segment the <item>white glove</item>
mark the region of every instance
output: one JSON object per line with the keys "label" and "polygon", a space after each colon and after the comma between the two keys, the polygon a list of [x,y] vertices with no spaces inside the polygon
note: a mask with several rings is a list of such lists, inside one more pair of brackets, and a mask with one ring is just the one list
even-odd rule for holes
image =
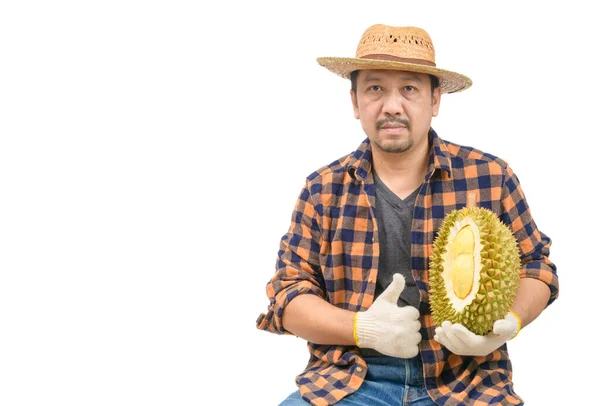
{"label": "white glove", "polygon": [[453,324],[449,321],[444,321],[441,326],[436,328],[434,339],[455,354],[465,356],[485,356],[492,352],[512,338],[514,338],[520,329],[520,323],[513,313],[509,311],[504,319],[497,320],[493,326],[493,331],[484,336],[474,334],[461,324]]}
{"label": "white glove", "polygon": [[419,312],[414,306],[398,307],[397,302],[405,286],[405,278],[399,273],[393,275],[393,280],[387,288],[381,294],[366,312],[356,312],[354,330],[356,343],[361,348],[370,348],[389,356],[404,358],[411,358],[417,355],[419,351],[418,345],[421,340],[419,316]]}

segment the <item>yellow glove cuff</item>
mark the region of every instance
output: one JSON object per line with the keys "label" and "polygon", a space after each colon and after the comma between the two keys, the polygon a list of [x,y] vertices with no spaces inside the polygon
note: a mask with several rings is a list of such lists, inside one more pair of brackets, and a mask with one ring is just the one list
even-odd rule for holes
{"label": "yellow glove cuff", "polygon": [[353,329],[353,337],[357,347],[358,346],[359,346],[358,342],[357,333],[357,324],[358,312],[355,312],[354,316]]}
{"label": "yellow glove cuff", "polygon": [[513,310],[509,309],[509,312],[516,318],[518,323],[518,327],[517,331],[511,339],[511,340],[515,338],[519,333],[521,329],[522,325],[521,319],[520,318]]}

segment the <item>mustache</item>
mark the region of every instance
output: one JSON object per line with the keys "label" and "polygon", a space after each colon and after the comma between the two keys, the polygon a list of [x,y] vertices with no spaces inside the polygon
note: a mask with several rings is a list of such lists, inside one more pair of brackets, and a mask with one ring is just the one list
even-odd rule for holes
{"label": "mustache", "polygon": [[399,124],[404,126],[408,129],[410,129],[410,124],[408,120],[399,118],[388,118],[377,121],[376,124],[377,129],[381,129],[383,125],[388,124]]}

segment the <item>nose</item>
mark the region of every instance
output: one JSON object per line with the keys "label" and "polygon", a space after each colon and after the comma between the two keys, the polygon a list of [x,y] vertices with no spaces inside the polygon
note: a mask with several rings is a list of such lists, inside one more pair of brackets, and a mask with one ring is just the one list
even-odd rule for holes
{"label": "nose", "polygon": [[399,91],[395,90],[396,91],[391,91],[386,94],[383,101],[383,113],[387,116],[402,116],[404,112],[403,105],[403,99]]}

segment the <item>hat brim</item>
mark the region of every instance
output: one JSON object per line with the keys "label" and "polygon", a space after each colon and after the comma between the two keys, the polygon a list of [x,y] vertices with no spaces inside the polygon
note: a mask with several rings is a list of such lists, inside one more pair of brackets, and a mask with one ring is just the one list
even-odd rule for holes
{"label": "hat brim", "polygon": [[377,69],[406,71],[430,74],[439,78],[442,93],[452,93],[462,91],[468,88],[472,85],[471,79],[463,75],[458,73],[424,65],[401,62],[382,60],[378,60],[355,58],[325,57],[317,58],[318,63],[330,71],[344,78],[349,79],[351,72],[358,70]]}

